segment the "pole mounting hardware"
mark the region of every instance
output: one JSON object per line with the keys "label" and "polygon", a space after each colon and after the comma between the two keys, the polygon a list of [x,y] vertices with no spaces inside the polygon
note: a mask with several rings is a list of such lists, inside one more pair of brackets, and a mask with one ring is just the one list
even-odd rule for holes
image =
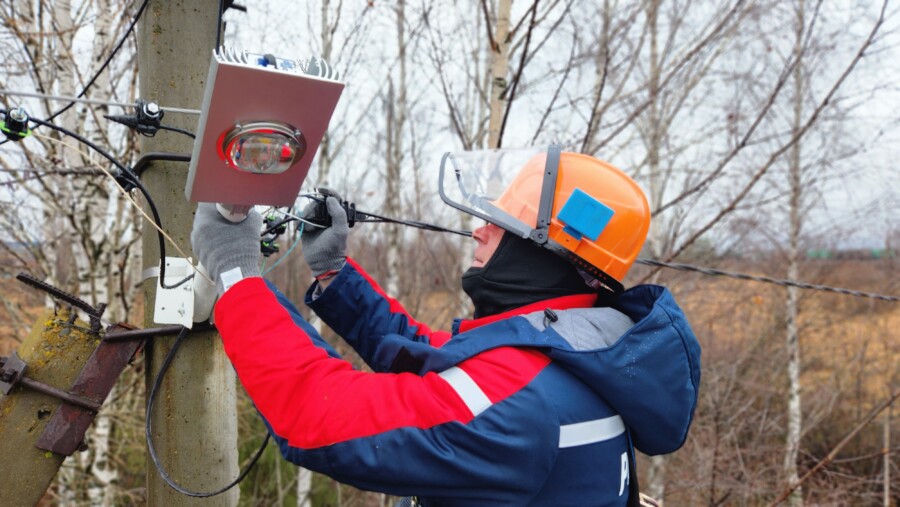
{"label": "pole mounting hardware", "polygon": [[100,409],[101,404],[85,397],[63,390],[32,379],[25,376],[27,364],[14,352],[10,357],[0,358],[0,391],[7,396],[15,386],[20,384],[31,389],[59,399],[68,404],[73,405],[92,412],[96,412]]}

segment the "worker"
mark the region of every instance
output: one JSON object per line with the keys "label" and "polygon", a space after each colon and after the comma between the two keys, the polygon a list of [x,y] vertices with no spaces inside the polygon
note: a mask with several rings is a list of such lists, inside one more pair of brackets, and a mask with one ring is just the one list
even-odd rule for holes
{"label": "worker", "polygon": [[[639,505],[633,449],[650,454],[671,453],[684,443],[696,403],[701,351],[686,319],[666,289],[642,284],[624,292],[621,282],[640,251],[649,227],[649,205],[637,184],[618,169],[595,158],[553,148],[522,160],[497,154],[445,156],[441,170],[441,195],[447,203],[487,222],[472,233],[476,244],[471,268],[462,277],[462,286],[474,305],[474,319],[454,321],[452,331],[435,331],[415,320],[346,254],[349,221],[337,195],[325,197],[331,225],[325,229],[308,226],[302,236],[302,251],[315,279],[304,302],[357,351],[374,372],[356,370],[336,353],[277,288],[259,276],[259,239],[261,220],[256,213],[237,225],[222,218],[210,203],[198,206],[192,237],[194,252],[217,282],[220,297],[213,314],[228,356],[286,460],[362,489],[415,498],[422,506],[612,506]],[[484,189],[502,189],[499,198]]]}

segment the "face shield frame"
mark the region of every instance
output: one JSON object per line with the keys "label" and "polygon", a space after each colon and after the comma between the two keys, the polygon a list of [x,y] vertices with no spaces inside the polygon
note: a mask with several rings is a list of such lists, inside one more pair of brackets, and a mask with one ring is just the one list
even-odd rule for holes
{"label": "face shield frame", "polygon": [[[545,245],[550,237],[548,233],[552,213],[561,149],[559,145],[554,144],[548,147],[536,226],[531,227],[490,202],[487,198],[466,190],[461,177],[461,170],[451,152],[447,152],[442,156],[439,178],[439,193],[443,202],[454,208],[502,228],[507,231],[524,239],[530,239],[539,245]],[[448,162],[453,165],[457,183],[462,196],[476,207],[465,206],[456,201],[449,196],[444,186],[445,172],[448,167]],[[488,210],[490,215],[478,210]]]}
{"label": "face shield frame", "polygon": [[[551,223],[562,151],[562,146],[552,143],[546,150],[547,155],[545,163],[535,226],[531,227],[492,203],[487,198],[467,191],[462,181],[460,168],[450,151],[442,156],[439,179],[439,193],[443,202],[452,207],[468,214],[484,220],[524,239],[531,239],[536,245],[549,250],[562,257],[574,266],[582,276],[588,286],[599,292],[611,292],[616,295],[624,291],[624,286],[617,280],[600,269],[581,258],[557,242],[550,239],[550,227]],[[448,167],[448,162],[452,164],[461,195],[475,207],[468,207],[454,200],[448,195],[444,186],[445,172]],[[480,211],[485,209],[490,214]]]}

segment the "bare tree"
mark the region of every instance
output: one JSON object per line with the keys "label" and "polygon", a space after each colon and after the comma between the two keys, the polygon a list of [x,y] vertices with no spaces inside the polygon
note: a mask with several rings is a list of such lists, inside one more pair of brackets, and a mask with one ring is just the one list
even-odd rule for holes
{"label": "bare tree", "polygon": [[[228,45],[300,58],[323,56],[348,84],[308,178],[309,185],[331,185],[366,210],[468,228],[473,224],[435,200],[433,161],[441,152],[560,141],[618,165],[646,187],[654,217],[646,255],[665,260],[697,260],[764,274],[806,278],[897,292],[880,264],[813,266],[804,250],[841,226],[810,219],[828,205],[826,185],[865,166],[881,167],[884,162],[865,153],[876,141],[855,138],[861,120],[852,107],[892,89],[859,73],[877,64],[889,68],[896,35],[881,28],[887,15],[861,3],[847,9],[828,2],[753,0],[591,0],[368,2],[316,1],[248,4],[248,13],[226,12]],[[756,505],[774,498],[773,484],[798,485],[805,465],[817,463],[867,412],[875,386],[895,386],[895,312],[880,303],[836,303],[797,291],[637,268],[634,279],[660,280],[678,294],[704,344],[703,386],[693,428],[684,449],[648,467],[651,490],[673,504]],[[109,319],[124,320],[134,313],[139,215],[103,172],[110,165],[75,142],[42,127],[28,140],[0,145],[0,232],[1,274],[25,268],[93,302],[110,302]],[[128,41],[105,72],[96,73],[130,23],[131,5],[122,0],[12,1],[0,6],[0,88],[75,96],[87,87],[89,97],[129,103],[137,96],[132,44]],[[468,264],[461,239],[389,225],[358,224],[349,250],[422,320],[442,326],[464,309],[457,276]],[[114,435],[104,462],[102,440],[66,467],[60,501],[140,503],[143,470],[130,470],[137,452],[127,442],[140,440],[142,401],[123,383],[98,421],[99,435]],[[882,499],[898,488],[894,450],[879,451],[895,416],[874,437],[869,427],[801,486],[810,502],[842,504]],[[322,497],[342,505],[383,504],[389,499],[362,493],[320,476],[297,475],[268,453],[243,490],[249,503],[315,502]],[[134,160],[135,136],[102,118],[117,107],[75,105],[54,121],[79,132],[123,160]],[[878,323],[854,332],[882,335],[885,343],[841,348],[847,364],[829,363],[822,336],[843,334],[865,318]],[[271,274],[299,301],[310,277],[297,249]],[[28,304],[3,293],[4,328],[30,326]],[[2,96],[3,109],[23,103],[33,116],[47,118],[65,103]],[[245,399],[241,415],[255,433],[263,430]],[[857,215],[841,218],[855,228],[865,221]],[[790,351],[803,339],[803,361]]]}
{"label": "bare tree", "polygon": [[[798,482],[797,459],[800,446],[802,423],[800,372],[801,368],[799,334],[797,326],[798,312],[798,288],[788,286],[786,305],[786,350],[788,358],[788,410],[784,466],[785,478],[788,485]],[[798,279],[801,256],[799,242],[801,233],[802,219],[801,198],[803,194],[801,155],[802,143],[796,142],[790,150],[789,163],[789,206],[788,259],[787,278]],[[793,116],[792,135],[796,136],[802,125],[805,86],[803,58],[803,46],[807,28],[806,7],[804,0],[798,0],[795,6],[796,16],[796,24],[794,52],[797,62],[793,74]],[[802,490],[797,487],[789,498],[792,506],[803,506]]]}
{"label": "bare tree", "polygon": [[[72,139],[43,127],[12,151],[11,146],[0,155],[0,166],[8,168],[26,165],[31,171],[18,173],[13,179],[23,202],[17,213],[0,218],[0,230],[26,244],[28,258],[21,258],[19,269],[37,269],[38,275],[94,304],[108,303],[107,319],[126,320],[134,303],[138,265],[135,261],[138,215],[102,170],[108,165]],[[21,48],[6,61],[20,69],[0,77],[3,88],[31,89],[73,97],[90,82],[92,99],[119,100],[118,93],[133,98],[134,60],[118,60],[116,73],[100,68],[132,19],[116,15],[116,11],[125,9],[125,3],[103,0],[75,3],[63,0],[47,4],[22,1],[5,4],[0,10],[5,33]],[[118,476],[117,467],[111,459],[111,437],[115,423],[111,415],[119,409],[113,403],[102,410],[88,435],[89,451],[69,458],[59,476],[58,494],[63,502],[85,501],[107,505],[113,503],[119,493],[115,485]],[[88,137],[128,161],[133,144],[132,136],[114,136],[102,114],[109,112],[105,107],[75,106],[56,120],[57,124]],[[47,118],[64,107],[66,103],[20,101],[34,117]],[[76,34],[90,30],[94,34],[86,51],[76,43]],[[7,96],[6,107],[14,105]],[[23,223],[32,224],[23,232]]]}

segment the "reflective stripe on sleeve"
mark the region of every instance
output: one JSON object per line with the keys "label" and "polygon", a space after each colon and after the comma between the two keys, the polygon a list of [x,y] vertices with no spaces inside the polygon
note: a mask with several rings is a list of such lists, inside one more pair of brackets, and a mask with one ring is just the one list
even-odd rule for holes
{"label": "reflective stripe on sleeve", "polygon": [[564,425],[560,426],[560,438],[559,447],[564,448],[591,444],[608,440],[617,437],[625,432],[625,427],[622,418],[617,415],[610,417],[579,423]]}
{"label": "reflective stripe on sleeve", "polygon": [[478,416],[482,412],[491,406],[491,401],[469,375],[465,371],[458,367],[452,367],[439,374],[456,392],[467,406],[474,416]]}

